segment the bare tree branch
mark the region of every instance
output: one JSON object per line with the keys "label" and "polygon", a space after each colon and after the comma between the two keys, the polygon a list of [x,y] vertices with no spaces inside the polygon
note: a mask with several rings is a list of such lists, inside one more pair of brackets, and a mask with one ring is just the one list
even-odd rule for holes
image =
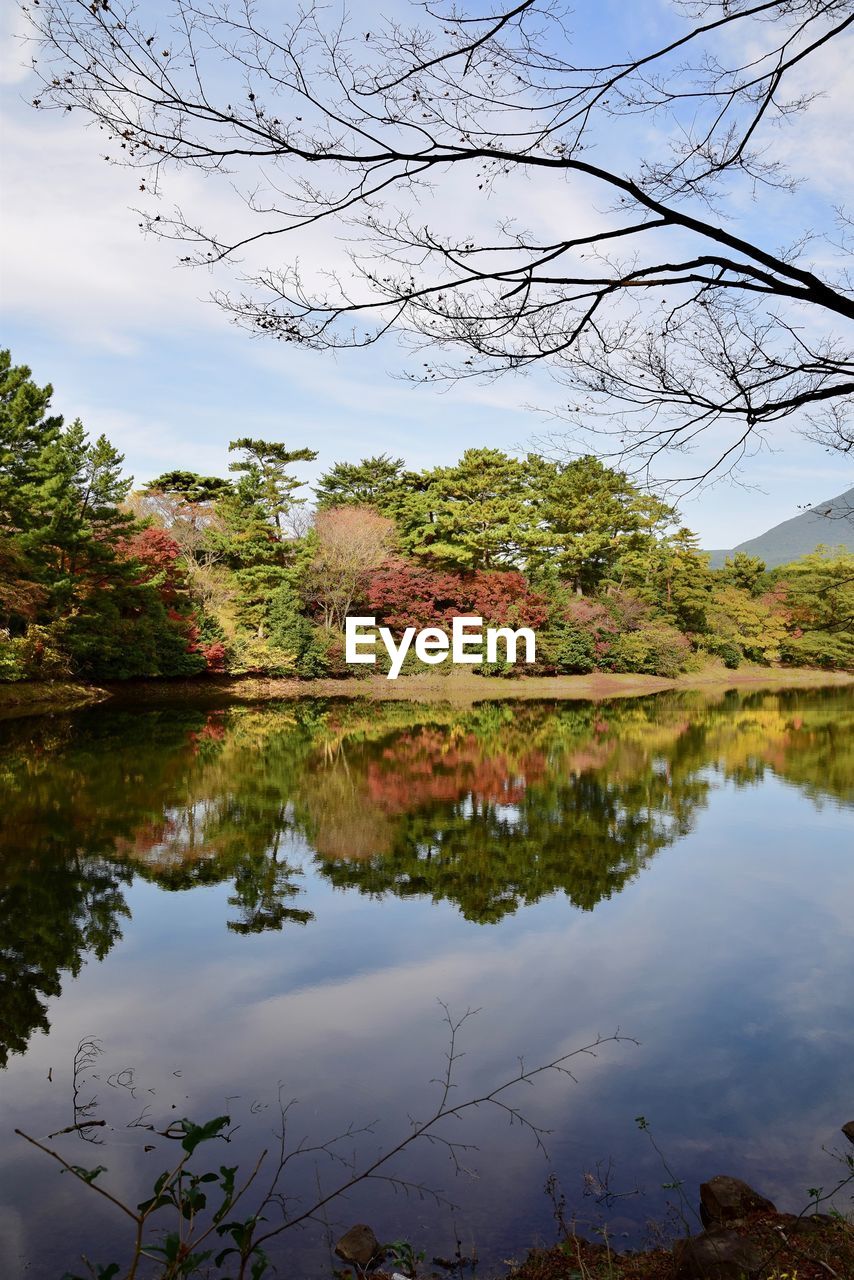
{"label": "bare tree branch", "polygon": [[[245,292],[216,294],[231,318],[258,334],[319,349],[369,345],[394,332],[432,353],[417,379],[492,377],[544,364],[573,395],[558,412],[612,456],[634,455],[641,469],[668,453],[690,450],[712,429],[718,458],[697,474],[735,465],[774,423],[794,415],[829,448],[851,451],[846,415],[854,385],[854,352],[845,333],[854,317],[854,292],[845,266],[850,223],[840,211],[841,242],[824,229],[805,228],[796,244],[781,249],[735,226],[733,197],[798,185],[775,154],[769,130],[807,113],[815,96],[802,77],[829,46],[851,39],[853,0],[704,0],[674,9],[672,38],[639,54],[613,50],[599,61],[583,59],[557,0],[527,0],[472,12],[444,3],[410,27],[380,15],[371,32],[310,2],[287,22],[255,0],[173,0],[172,20],[153,33],[141,9],[119,0],[42,0],[26,7],[41,47],[37,107],[82,111],[108,139],[110,160],[142,169],[141,187],[159,200],[168,168],[191,167],[217,178],[236,204],[231,228],[220,233],[182,210],[143,214],[146,229],[189,246],[184,263],[226,266],[251,255]],[[558,209],[570,198],[588,223],[555,240],[505,217],[496,234],[450,235],[441,203],[480,191],[511,210],[525,180]],[[339,264],[321,266],[312,240],[307,273],[300,265],[301,237],[328,225]],[[255,254],[279,244],[288,246],[284,262],[255,265]]]}

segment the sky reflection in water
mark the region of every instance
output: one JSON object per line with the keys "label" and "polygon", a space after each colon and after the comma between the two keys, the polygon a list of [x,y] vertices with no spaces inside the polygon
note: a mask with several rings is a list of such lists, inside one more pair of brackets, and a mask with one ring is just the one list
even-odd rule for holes
{"label": "sky reflection in water", "polygon": [[[519,1054],[538,1062],[619,1027],[642,1043],[608,1046],[578,1069],[578,1085],[550,1076],[525,1096],[526,1113],[551,1129],[548,1165],[527,1136],[481,1110],[465,1125],[479,1179],[455,1178],[440,1148],[412,1149],[401,1172],[445,1189],[461,1208],[455,1213],[372,1186],[332,1213],[333,1225],[368,1218],[379,1234],[453,1253],[454,1227],[487,1258],[509,1258],[552,1229],[543,1183],[552,1170],[581,1218],[604,1213],[583,1191],[583,1175],[613,1162],[612,1189],[627,1194],[606,1211],[613,1228],[638,1243],[647,1219],[666,1213],[665,1175],[633,1119],[642,1112],[693,1199],[698,1179],[726,1170],[751,1180],[787,1208],[803,1208],[807,1186],[831,1183],[835,1168],[822,1152],[851,1112],[854,699],[847,690],[702,697],[688,694],[602,704],[485,704],[475,708],[309,701],[217,710],[122,711],[97,709],[0,725],[0,1051],[5,1057],[0,1158],[0,1272],[58,1276],[84,1249],[105,1260],[123,1237],[117,1216],[9,1133],[15,1124],[40,1136],[71,1122],[71,1058],[82,1035],[98,1036],[105,1049],[89,1086],[113,1128],[97,1151],[73,1136],[60,1140],[68,1160],[109,1166],[111,1183],[136,1203],[166,1160],[141,1148],[151,1135],[128,1122],[230,1112],[241,1125],[226,1153],[229,1164],[254,1159],[275,1126],[277,1082],[297,1100],[293,1136],[327,1137],[353,1122],[380,1122],[361,1148],[371,1153],[406,1131],[408,1113],[426,1114],[446,1044],[437,997],[457,1011],[482,1009],[466,1026],[459,1095],[484,1091],[512,1072]],[[303,1274],[331,1274],[321,1232],[285,1239]],[[307,1195],[316,1175],[308,1161],[289,1189]]]}

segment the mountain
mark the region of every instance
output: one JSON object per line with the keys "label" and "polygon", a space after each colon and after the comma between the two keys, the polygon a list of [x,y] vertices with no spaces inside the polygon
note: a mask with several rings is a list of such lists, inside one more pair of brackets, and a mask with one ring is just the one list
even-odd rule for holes
{"label": "mountain", "polygon": [[747,541],[743,542],[731,550],[716,550],[709,552],[712,568],[721,568],[726,557],[740,551],[760,557],[770,569],[787,563],[814,550],[819,544],[831,547],[842,546],[854,553],[854,486],[845,492],[825,501]]}

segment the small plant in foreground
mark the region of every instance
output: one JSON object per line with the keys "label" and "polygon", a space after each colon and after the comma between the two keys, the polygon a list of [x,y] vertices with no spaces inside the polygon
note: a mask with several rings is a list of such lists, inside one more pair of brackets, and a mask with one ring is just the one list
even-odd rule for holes
{"label": "small plant in foreground", "polygon": [[414,1277],[416,1273],[418,1263],[424,1260],[425,1256],[424,1250],[416,1250],[408,1240],[396,1240],[384,1246],[387,1257],[392,1263],[396,1267],[407,1276]]}
{"label": "small plant in foreground", "polygon": [[[116,1208],[133,1224],[129,1264],[94,1264],[84,1257],[87,1277],[68,1272],[62,1280],[139,1280],[143,1260],[156,1264],[158,1280],[183,1280],[202,1275],[231,1280],[262,1280],[272,1269],[267,1243],[293,1228],[318,1220],[326,1207],[356,1186],[374,1180],[451,1208],[441,1191],[388,1170],[389,1163],[422,1138],[445,1148],[456,1174],[466,1171],[461,1161],[472,1146],[445,1136],[441,1131],[442,1122],[488,1105],[532,1135],[541,1151],[548,1131],[534,1124],[513,1101],[510,1092],[517,1085],[534,1083],[543,1073],[556,1072],[575,1080],[569,1063],[582,1056],[594,1056],[602,1045],[634,1040],[616,1031],[542,1064],[528,1068],[520,1058],[517,1070],[493,1089],[458,1103],[452,1100],[456,1088],[455,1069],[462,1055],[458,1047],[458,1032],[474,1011],[455,1019],[442,1004],[449,1040],[443,1073],[431,1083],[438,1087],[438,1097],[425,1121],[411,1120],[410,1132],[378,1154],[363,1161],[344,1152],[354,1138],[374,1131],[373,1125],[349,1128],[332,1138],[312,1144],[303,1139],[291,1145],[287,1122],[293,1102],[280,1106],[281,1124],[276,1162],[264,1181],[260,1177],[269,1153],[262,1151],[250,1173],[240,1181],[237,1168],[223,1165],[199,1173],[188,1164],[202,1144],[229,1138],[230,1117],[222,1114],[200,1125],[185,1119],[154,1132],[181,1142],[181,1158],[156,1178],[151,1195],[133,1209],[99,1181],[107,1169],[103,1164],[89,1170],[68,1161],[57,1151],[17,1128],[15,1132]],[[323,1188],[318,1170],[317,1195],[312,1204],[296,1203],[281,1188],[282,1174],[295,1158],[306,1156],[324,1157],[345,1169],[335,1184]],[[404,1271],[413,1275],[420,1256],[405,1239],[387,1246]],[[94,1120],[88,1115],[84,1125],[70,1125],[70,1130],[91,1129]],[[159,1226],[168,1218],[169,1226],[153,1236],[155,1217]]]}

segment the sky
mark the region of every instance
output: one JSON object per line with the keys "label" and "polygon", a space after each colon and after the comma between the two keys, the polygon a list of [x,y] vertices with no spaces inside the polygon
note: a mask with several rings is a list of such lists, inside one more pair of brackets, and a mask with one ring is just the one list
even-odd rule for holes
{"label": "sky", "polygon": [[[143,236],[137,213],[139,173],[104,163],[97,134],[78,117],[36,112],[29,104],[35,86],[18,36],[23,26],[13,4],[5,5],[0,20],[0,127],[2,131],[2,196],[0,200],[0,283],[3,321],[0,344],[10,347],[14,362],[29,365],[38,384],[53,383],[55,408],[69,420],[79,416],[93,436],[103,431],[122,452],[138,484],[172,467],[226,474],[229,440],[246,434],[318,450],[318,461],[300,468],[309,481],[333,463],[384,452],[403,457],[411,468],[450,464],[468,447],[488,446],[525,451],[549,426],[537,410],[552,403],[556,390],[542,374],[446,387],[410,385],[402,376],[414,359],[393,340],[361,352],[319,353],[251,337],[231,324],[209,295],[223,280],[176,265],[181,247]],[[746,467],[738,485],[724,480],[682,501],[682,515],[708,548],[729,548],[854,483],[851,467],[786,426]],[[810,120],[779,143],[810,176],[808,192],[771,205],[771,221],[779,218],[781,242],[794,219],[825,216],[851,182],[851,166],[837,140],[854,126],[851,94],[839,93],[847,68],[839,57],[822,67],[829,93],[812,107]],[[201,175],[182,173],[171,178],[170,197],[217,208],[223,189]],[[663,0],[646,0],[643,10],[630,7],[631,20],[653,26],[667,13]],[[603,28],[625,9],[614,2],[580,8]],[[748,210],[742,225],[763,235],[768,230],[769,206]],[[473,211],[464,201],[452,206],[459,217],[498,220],[500,208]]]}

